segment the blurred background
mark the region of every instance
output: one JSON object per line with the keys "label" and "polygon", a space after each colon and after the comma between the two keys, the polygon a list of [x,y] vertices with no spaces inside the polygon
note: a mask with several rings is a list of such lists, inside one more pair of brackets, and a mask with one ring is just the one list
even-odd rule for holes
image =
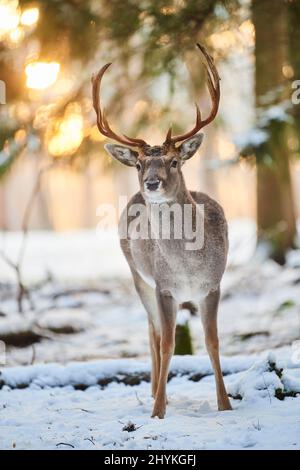
{"label": "blurred background", "polygon": [[[206,192],[221,203],[229,220],[231,245],[228,274],[224,282],[224,308],[227,313],[220,328],[227,337],[223,352],[232,353],[286,344],[299,337],[299,274],[300,261],[296,224],[300,214],[300,97],[297,93],[300,77],[300,0],[124,0],[0,0],[0,272],[1,302],[0,336],[12,350],[9,363],[28,363],[32,354],[31,346],[35,343],[34,360],[60,360],[146,353],[146,320],[132,288],[127,266],[121,255],[115,230],[96,234],[97,208],[102,202],[117,205],[119,195],[131,196],[138,188],[136,172],[111,160],[104,150],[105,139],[97,130],[91,97],[91,75],[107,62],[113,62],[103,81],[103,101],[112,127],[122,133],[143,138],[153,145],[162,143],[171,122],[175,133],[186,130],[193,125],[195,117],[194,102],[199,102],[203,116],[210,111],[210,101],[201,60],[195,46],[196,42],[204,44],[213,56],[221,77],[221,103],[217,119],[205,131],[205,139],[200,153],[183,168],[188,187]],[[65,350],[70,341],[64,335],[76,333],[73,348]],[[111,323],[119,322],[120,332],[112,332]],[[94,336],[85,336],[92,324]],[[259,265],[248,264],[253,257]],[[202,343],[196,336],[197,349]]]}

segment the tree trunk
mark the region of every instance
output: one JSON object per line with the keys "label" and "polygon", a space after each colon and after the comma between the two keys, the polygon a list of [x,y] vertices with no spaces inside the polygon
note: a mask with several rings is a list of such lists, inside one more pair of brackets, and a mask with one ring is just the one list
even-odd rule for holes
{"label": "tree trunk", "polygon": [[[174,355],[193,355],[193,349],[192,340],[189,323],[189,316],[182,316],[183,312],[179,312],[177,319],[175,339],[175,348]],[[190,315],[195,315],[197,309],[193,303],[189,302],[185,302],[180,305],[180,310],[188,310]]]}
{"label": "tree trunk", "polygon": [[[294,241],[296,233],[296,226],[289,165],[289,152],[286,133],[287,129],[286,121],[274,117],[267,122],[263,124],[263,129],[268,135],[267,140],[263,145],[256,149],[257,169],[257,209],[258,243],[267,245],[269,256],[280,263],[284,263],[286,251],[294,246]],[[285,82],[283,74],[283,66],[287,57],[287,6],[284,0],[252,0],[252,11],[255,30],[255,52],[256,106],[261,110],[267,109],[272,106],[280,104],[284,98]]]}
{"label": "tree trunk", "polygon": [[[289,55],[290,63],[292,67],[293,71],[293,75],[292,80],[300,80],[300,11],[300,0],[291,0],[288,5],[288,23],[289,45]],[[300,104],[293,104],[292,114],[294,119],[294,141],[292,146],[295,153],[300,157]]]}
{"label": "tree trunk", "polygon": [[175,347],[174,354],[177,355],[192,355],[193,353],[192,341],[188,322],[187,322],[183,324],[177,324],[176,326]]}

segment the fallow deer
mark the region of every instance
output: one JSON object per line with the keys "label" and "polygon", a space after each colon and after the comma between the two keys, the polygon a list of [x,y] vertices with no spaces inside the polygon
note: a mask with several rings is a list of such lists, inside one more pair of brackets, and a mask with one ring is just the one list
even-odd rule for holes
{"label": "fallow deer", "polygon": [[[184,301],[191,301],[199,305],[207,349],[215,375],[218,409],[223,410],[231,409],[224,383],[220,364],[217,325],[217,315],[220,293],[220,283],[225,269],[228,247],[227,225],[223,210],[219,204],[207,195],[201,192],[188,191],[182,173],[182,165],[196,153],[203,140],[203,134],[198,132],[215,118],[218,110],[220,98],[220,78],[212,58],[202,45],[197,45],[203,56],[207,79],[207,85],[211,96],[212,108],[207,118],[202,120],[199,108],[196,104],[196,123],[192,130],[181,135],[173,136],[171,127],[162,145],[149,146],[144,140],[116,134],[110,126],[106,117],[101,108],[100,95],[101,80],[110,63],[105,65],[92,79],[93,91],[93,104],[97,117],[97,125],[101,134],[122,144],[106,144],[105,148],[111,156],[127,166],[137,167],[140,191],[132,197],[121,217],[119,225],[120,232],[124,232],[124,226],[128,227],[127,236],[121,238],[121,247],[129,265],[137,292],[148,314],[150,347],[152,360],[151,381],[154,404],[152,417],[165,417],[167,399],[166,394],[166,386],[170,361],[174,351],[175,339],[176,316],[179,305]],[[191,206],[193,227],[197,216],[201,218],[204,229],[204,237],[202,246],[194,250],[186,250],[186,238],[175,239],[174,235],[175,225],[171,229],[171,235],[169,239],[157,236],[146,239],[131,236],[129,210],[135,204],[142,204],[149,216],[149,224],[151,224],[150,212],[153,205],[170,205],[175,203],[181,207]],[[199,211],[199,205],[205,208],[203,212]]]}

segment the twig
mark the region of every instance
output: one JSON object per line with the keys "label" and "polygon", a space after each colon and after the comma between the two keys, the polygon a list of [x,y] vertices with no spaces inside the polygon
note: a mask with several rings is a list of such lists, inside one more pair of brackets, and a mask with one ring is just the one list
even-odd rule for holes
{"label": "twig", "polygon": [[32,344],[32,355],[30,363],[30,365],[33,365],[35,361],[36,355],[36,351],[35,346],[36,345]]}
{"label": "twig", "polygon": [[75,446],[71,444],[62,442],[61,442],[57,444],[56,443],[56,447],[60,446],[61,445],[70,446],[68,447],[75,448]]}
{"label": "twig", "polygon": [[[122,431],[133,432],[137,430],[143,426],[143,425],[138,426],[129,420],[127,424],[123,426]],[[118,421],[122,424],[125,424],[120,421]]]}
{"label": "twig", "polygon": [[255,428],[257,431],[261,431],[261,425],[260,427],[259,417],[257,420],[257,424],[253,423],[254,430]]}
{"label": "twig", "polygon": [[25,295],[26,295],[31,305],[31,308],[34,309],[34,306],[28,290],[25,286],[22,280],[21,272],[24,256],[26,245],[29,226],[30,219],[34,205],[35,200],[40,190],[41,183],[42,177],[45,173],[56,165],[57,165],[57,162],[52,162],[52,163],[41,168],[38,173],[36,181],[26,206],[22,222],[22,239],[17,258],[17,262],[13,262],[1,249],[0,251],[0,255],[7,264],[15,271],[16,275],[18,288],[17,299],[18,309],[19,313],[23,313],[23,300]]}
{"label": "twig", "polygon": [[84,438],[84,440],[88,440],[89,441],[95,446],[96,445],[94,441],[93,442],[93,438]]}
{"label": "twig", "polygon": [[140,405],[144,405],[143,401],[139,398],[137,391],[135,391],[135,395],[137,400]]}
{"label": "twig", "polygon": [[110,294],[110,290],[103,288],[96,288],[90,287],[92,288],[86,287],[77,287],[79,288],[74,288],[66,289],[61,291],[55,292],[51,295],[51,298],[55,300],[61,297],[70,296],[72,296],[77,294],[81,294],[98,293],[107,295]]}
{"label": "twig", "polygon": [[27,289],[24,285],[22,281],[20,269],[20,266],[16,263],[15,263],[7,257],[5,253],[1,250],[0,251],[0,255],[5,262],[14,270],[16,275],[18,288],[17,297],[17,301],[19,314],[23,312],[23,301],[24,295],[27,295],[29,301],[29,299],[30,299],[28,290]]}

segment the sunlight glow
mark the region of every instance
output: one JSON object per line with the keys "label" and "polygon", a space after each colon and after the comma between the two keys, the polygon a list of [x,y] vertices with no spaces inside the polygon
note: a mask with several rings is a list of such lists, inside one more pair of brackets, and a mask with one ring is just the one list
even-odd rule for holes
{"label": "sunlight glow", "polygon": [[1,1],[0,8],[0,39],[4,38],[5,36],[13,30],[18,27],[19,21],[19,9],[17,0],[8,0],[6,1]]}
{"label": "sunlight glow", "polygon": [[15,46],[22,41],[25,35],[27,29],[35,25],[39,18],[39,9],[35,7],[28,8],[22,12],[20,11],[19,4],[19,0],[0,0],[0,40],[8,40],[8,44]]}
{"label": "sunlight glow", "polygon": [[255,37],[255,29],[253,24],[250,20],[246,20],[239,26],[239,30],[249,41],[253,42],[253,41]]}
{"label": "sunlight glow", "polygon": [[96,142],[101,142],[106,140],[106,137],[102,135],[99,131],[97,126],[96,125],[92,127],[89,134],[91,139]]}
{"label": "sunlight glow", "polygon": [[282,72],[284,77],[288,79],[289,79],[293,78],[295,73],[293,68],[292,66],[288,64],[284,64],[282,67]]}
{"label": "sunlight glow", "polygon": [[56,123],[56,131],[52,137],[48,140],[48,151],[54,156],[58,156],[69,155],[75,153],[82,142],[83,138],[83,118],[81,112],[81,106],[77,103],[73,103],[68,106],[65,117]]}
{"label": "sunlight glow", "polygon": [[227,136],[221,134],[217,142],[217,146],[220,160],[225,160],[229,158],[232,158],[235,154],[236,156],[236,150],[235,146]]}
{"label": "sunlight glow", "polygon": [[60,64],[56,62],[34,62],[26,65],[25,71],[27,78],[26,84],[28,88],[40,90],[45,89],[52,85],[56,82],[60,68]]}
{"label": "sunlight glow", "polygon": [[223,51],[227,51],[231,49],[236,51],[240,49],[252,47],[254,46],[255,36],[255,32],[253,24],[250,20],[245,20],[239,27],[231,30],[225,30],[214,33],[210,36],[210,40],[214,48]]}
{"label": "sunlight glow", "polygon": [[10,32],[9,37],[10,42],[17,44],[23,40],[24,36],[24,32],[22,28],[18,27],[17,27]]}
{"label": "sunlight glow", "polygon": [[175,6],[163,6],[160,10],[161,13],[166,16],[171,15],[172,15],[177,12],[175,11],[177,10]]}
{"label": "sunlight glow", "polygon": [[25,9],[21,16],[21,24],[25,26],[32,26],[37,23],[37,22],[39,18],[39,9],[36,7],[32,8]]}

